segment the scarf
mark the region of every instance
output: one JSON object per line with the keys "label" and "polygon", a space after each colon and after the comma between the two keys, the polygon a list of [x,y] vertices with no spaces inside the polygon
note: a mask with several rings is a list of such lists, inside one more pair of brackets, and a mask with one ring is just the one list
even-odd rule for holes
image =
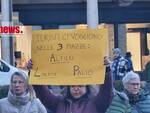
{"label": "scarf", "polygon": [[20,96],[13,95],[11,91],[9,91],[8,94],[8,100],[11,104],[16,105],[20,105],[18,106],[23,105],[24,105],[28,103],[30,100],[30,96],[29,92],[27,92]]}

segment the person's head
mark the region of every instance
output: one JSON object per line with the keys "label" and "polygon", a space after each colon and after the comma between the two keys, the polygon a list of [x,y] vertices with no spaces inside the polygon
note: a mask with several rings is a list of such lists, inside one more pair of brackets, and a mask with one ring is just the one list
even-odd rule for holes
{"label": "person's head", "polygon": [[87,93],[88,87],[89,86],[83,85],[72,85],[74,86],[70,86],[69,89],[70,95],[75,99],[77,99],[81,97]]}
{"label": "person's head", "polygon": [[128,58],[132,56],[131,52],[126,52],[125,58],[126,57]]}
{"label": "person's head", "polygon": [[14,95],[19,96],[25,93],[28,88],[28,76],[26,75],[27,74],[21,71],[19,71],[14,73],[13,73],[11,77],[10,91],[11,91]]}
{"label": "person's head", "polygon": [[138,74],[132,71],[129,72],[124,76],[122,80],[124,88],[130,93],[134,95],[137,95],[139,93],[140,89],[140,78]]}
{"label": "person's head", "polygon": [[114,50],[113,48],[113,57],[116,58],[120,56],[121,54],[121,50],[119,48],[115,48]]}

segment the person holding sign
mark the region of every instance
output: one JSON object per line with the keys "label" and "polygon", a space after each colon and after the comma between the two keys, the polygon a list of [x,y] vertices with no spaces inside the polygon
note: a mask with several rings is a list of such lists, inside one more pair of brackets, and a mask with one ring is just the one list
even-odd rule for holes
{"label": "person holding sign", "polygon": [[28,85],[28,77],[25,73],[21,71],[16,71],[18,72],[13,73],[11,77],[11,81],[9,90],[8,95],[6,98],[0,99],[0,113],[47,113],[46,109],[40,101],[40,100],[36,98],[32,87]]}
{"label": "person holding sign", "polygon": [[[112,87],[112,83],[111,74],[109,66],[105,68],[107,69],[106,70],[105,81],[103,85],[101,85],[98,93],[96,96],[92,95],[91,94],[90,86],[86,85],[77,85],[67,86],[67,90],[65,95],[61,95],[57,96],[49,91],[48,87],[40,85],[34,86],[35,91],[37,95],[45,106],[51,110],[54,112],[52,113],[105,113],[106,110],[111,102],[113,95]],[[104,62],[105,66],[106,65],[109,63],[107,57],[105,57]],[[32,65],[30,64],[33,62],[30,62],[28,67],[31,69]]]}

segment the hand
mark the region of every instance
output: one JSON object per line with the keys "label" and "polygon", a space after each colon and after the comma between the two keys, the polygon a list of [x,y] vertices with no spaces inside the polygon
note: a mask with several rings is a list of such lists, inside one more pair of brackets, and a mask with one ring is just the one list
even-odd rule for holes
{"label": "hand", "polygon": [[26,66],[28,70],[31,70],[33,68],[33,64],[31,59],[27,62]]}
{"label": "hand", "polygon": [[106,56],[104,56],[104,64],[105,66],[109,66],[111,64],[110,57]]}

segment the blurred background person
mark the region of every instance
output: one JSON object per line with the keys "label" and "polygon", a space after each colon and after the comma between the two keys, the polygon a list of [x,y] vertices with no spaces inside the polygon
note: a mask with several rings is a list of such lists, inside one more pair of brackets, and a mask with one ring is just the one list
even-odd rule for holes
{"label": "blurred background person", "polygon": [[126,52],[125,57],[126,60],[128,61],[127,66],[127,70],[128,72],[135,69],[133,69],[133,64],[131,59],[132,55],[131,52]]}
{"label": "blurred background person", "polygon": [[114,81],[118,80],[122,80],[122,79],[125,75],[127,72],[128,67],[126,66],[128,66],[127,63],[128,62],[121,54],[121,50],[119,48],[115,48],[113,51],[113,60],[111,66],[111,70],[113,74],[113,77]]}

